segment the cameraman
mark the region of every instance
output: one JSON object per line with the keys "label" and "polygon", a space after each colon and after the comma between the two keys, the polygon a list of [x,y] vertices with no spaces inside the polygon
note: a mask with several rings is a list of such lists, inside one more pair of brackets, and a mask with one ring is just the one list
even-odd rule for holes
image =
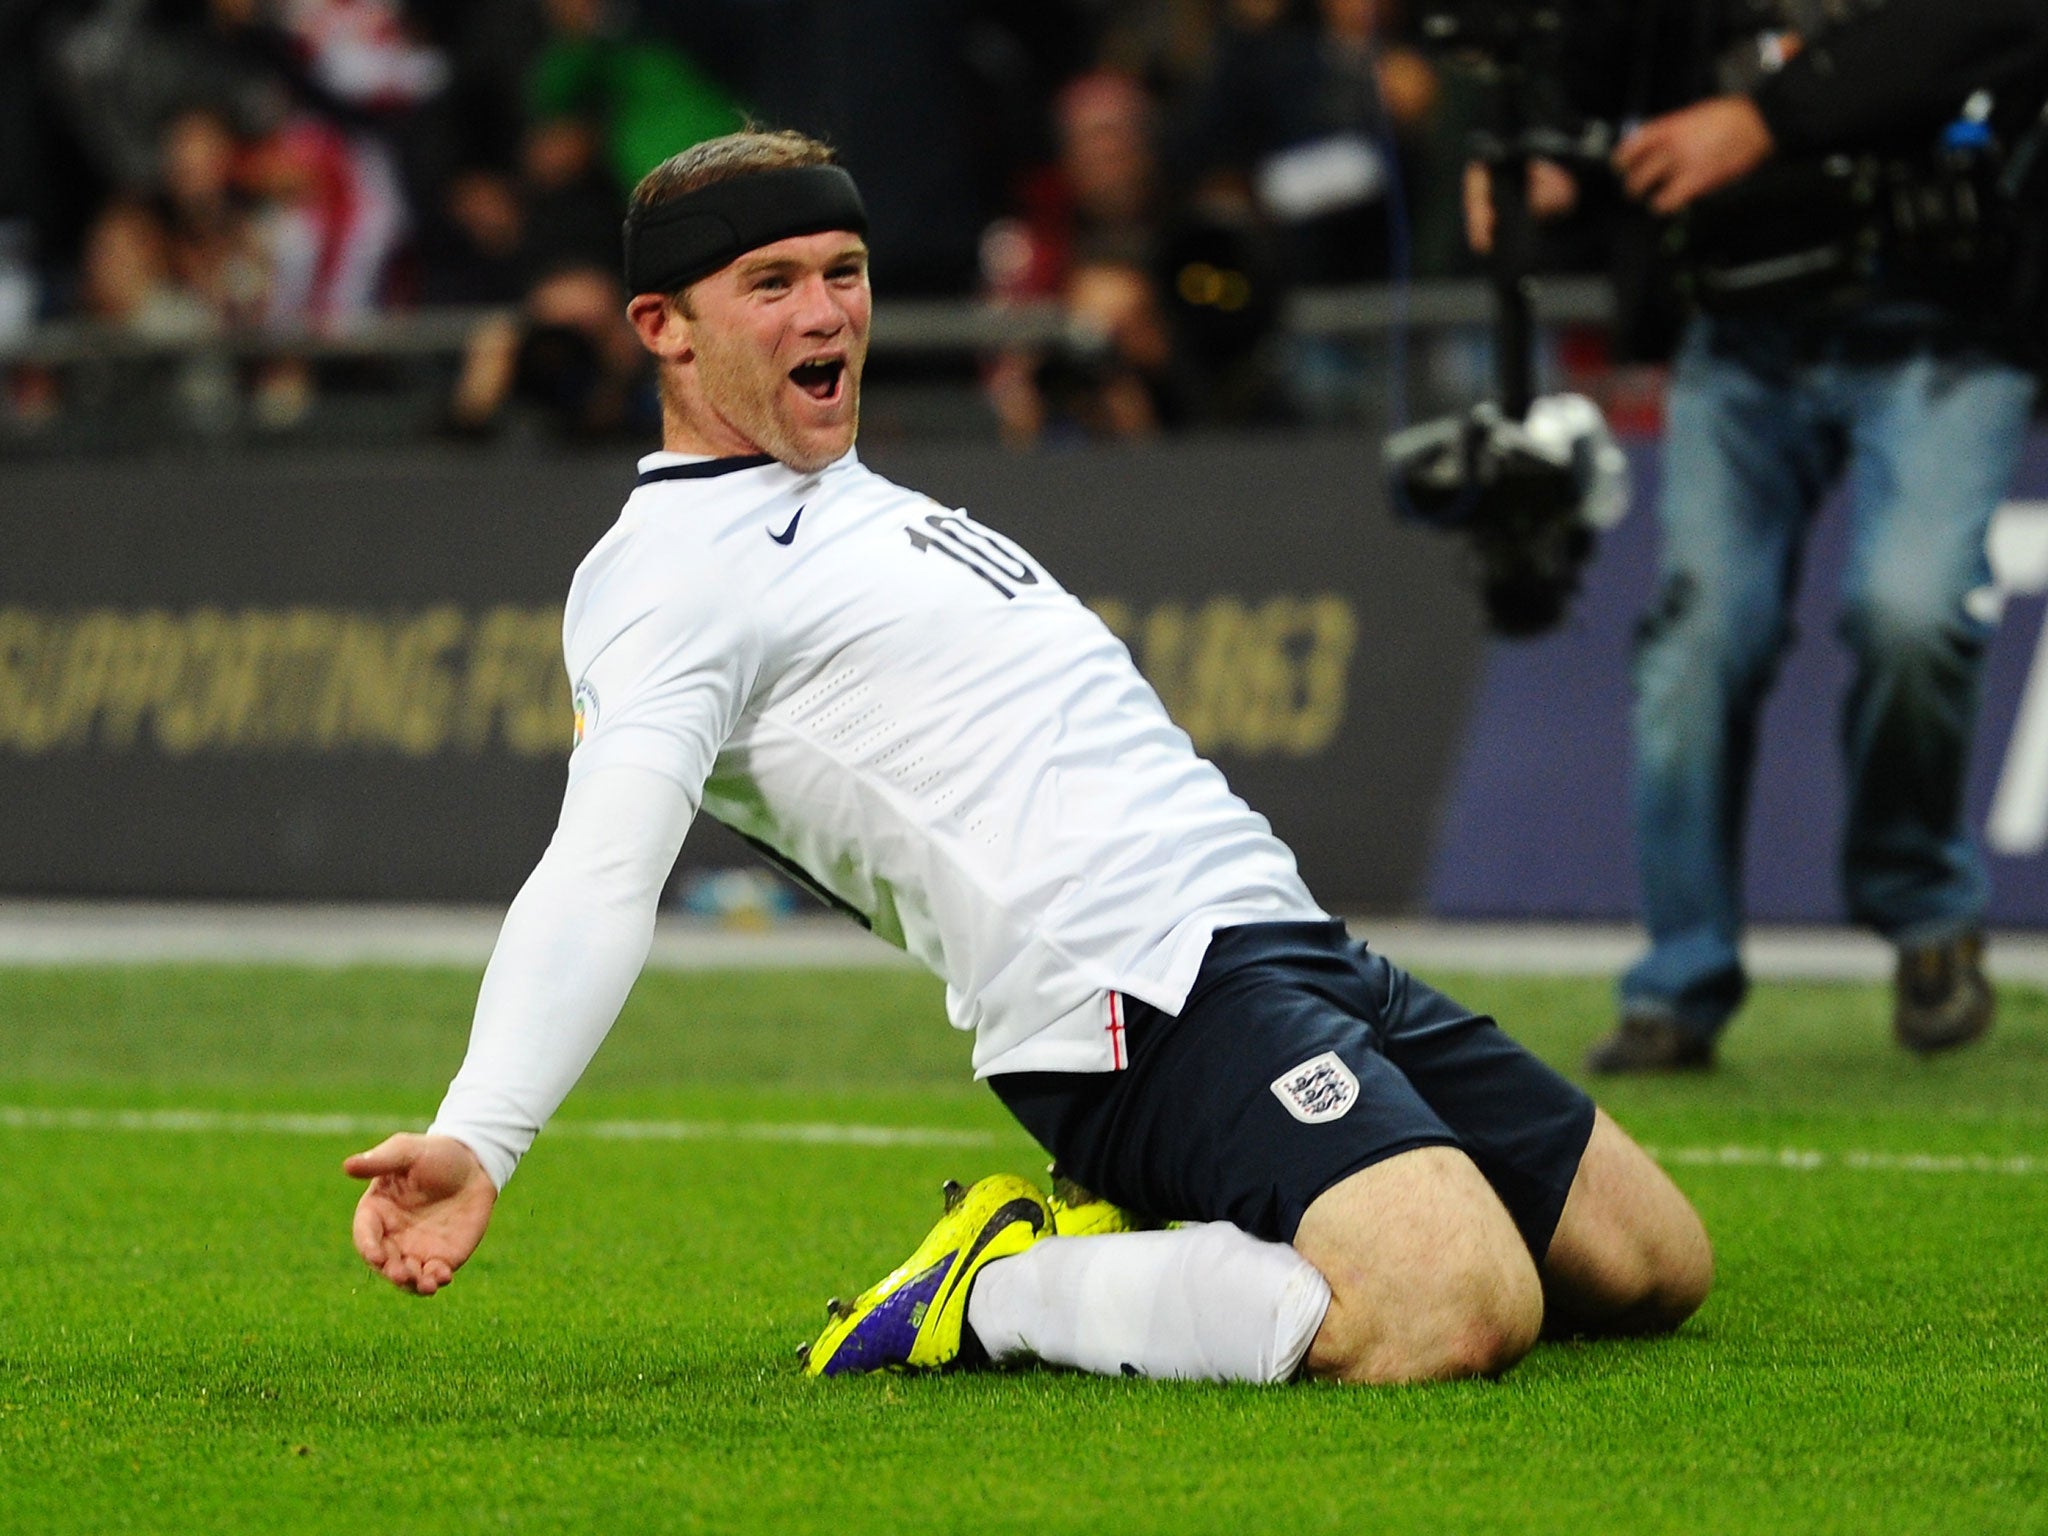
{"label": "cameraman", "polygon": [[[1841,870],[1849,913],[1897,946],[1895,1036],[1923,1054],[1959,1046],[1989,1029],[1994,998],[1980,966],[1987,876],[1962,814],[1967,750],[1998,605],[1985,552],[1987,527],[2017,464],[2036,389],[2011,316],[1976,304],[1978,296],[2015,287],[2038,262],[2010,253],[1941,271],[1907,259],[1896,228],[1880,233],[1869,187],[1893,188],[1947,151],[1951,179],[2037,134],[2048,89],[2048,5],[2032,0],[1581,0],[1565,6],[1564,85],[1573,109],[1623,126],[1612,162],[1626,196],[1652,216],[1690,297],[1670,387],[1659,506],[1663,545],[1659,588],[1639,629],[1636,669],[1634,816],[1650,951],[1620,980],[1620,1026],[1588,1054],[1593,1073],[1657,1073],[1710,1067],[1717,1034],[1742,1002],[1740,855],[1759,711],[1790,637],[1787,611],[1809,525],[1831,485],[1849,483],[1853,542],[1842,584],[1842,632],[1856,664],[1841,723],[1848,787]],[[1543,164],[1530,177],[1530,204],[1540,216],[1569,209],[1583,180]],[[1484,179],[1468,178],[1475,244],[1492,239]],[[1861,199],[1841,194],[1846,156],[1876,167]]]}

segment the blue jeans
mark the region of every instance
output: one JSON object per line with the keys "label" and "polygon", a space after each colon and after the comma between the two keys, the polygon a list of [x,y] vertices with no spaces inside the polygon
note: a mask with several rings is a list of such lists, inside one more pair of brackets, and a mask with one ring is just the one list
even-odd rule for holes
{"label": "blue jeans", "polygon": [[1936,943],[1980,925],[1988,891],[1982,857],[1962,818],[1966,751],[1977,711],[1982,660],[1996,620],[1985,544],[1989,522],[2017,467],[2034,393],[2032,375],[1964,346],[1938,344],[1926,313],[1873,308],[1817,327],[1777,317],[1697,318],[1685,337],[1669,396],[1659,516],[1663,540],[1659,591],[1639,630],[1636,671],[1634,815],[1649,951],[1620,981],[1623,1011],[1657,1011],[1704,1035],[1717,1030],[1741,1003],[1747,986],[1739,955],[1742,837],[1760,709],[1790,635],[1788,614],[1805,537],[1826,491],[1846,474],[1851,500],[1851,554],[1842,581],[1842,629],[1856,667],[1840,725],[1848,785],[1841,871],[1850,916],[1898,944]]}

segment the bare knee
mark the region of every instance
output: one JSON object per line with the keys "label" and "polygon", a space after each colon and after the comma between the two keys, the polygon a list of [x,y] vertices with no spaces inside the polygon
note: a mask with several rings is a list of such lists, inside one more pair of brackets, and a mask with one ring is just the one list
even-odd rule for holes
{"label": "bare knee", "polygon": [[1309,1371],[1320,1378],[1353,1383],[1400,1383],[1497,1375],[1515,1364],[1536,1342],[1543,1323],[1542,1281],[1510,1217],[1468,1159],[1450,1148],[1424,1148],[1366,1170],[1319,1198],[1297,1234],[1296,1245],[1331,1285],[1332,1302],[1308,1355]]}
{"label": "bare knee", "polygon": [[1711,1248],[1696,1216],[1685,1224],[1691,1231],[1667,1232],[1615,1245],[1605,1260],[1606,1272],[1597,1286],[1559,1295],[1553,1286],[1550,1304],[1553,1331],[1645,1336],[1675,1330],[1699,1309],[1711,1290],[1714,1270]]}
{"label": "bare knee", "polygon": [[1698,1215],[1661,1169],[1602,1113],[1599,1118],[1542,1270],[1551,1333],[1649,1334],[1673,1330],[1700,1308],[1712,1288],[1714,1265],[1711,1245]]}
{"label": "bare knee", "polygon": [[1657,1332],[1676,1328],[1698,1310],[1710,1293],[1714,1277],[1714,1261],[1710,1240],[1696,1212],[1687,1204],[1682,1217],[1674,1218],[1645,1259],[1640,1309],[1647,1326]]}

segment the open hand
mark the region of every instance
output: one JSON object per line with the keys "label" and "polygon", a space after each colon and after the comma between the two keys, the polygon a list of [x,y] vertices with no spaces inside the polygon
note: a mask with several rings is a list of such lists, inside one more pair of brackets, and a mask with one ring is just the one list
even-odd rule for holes
{"label": "open hand", "polygon": [[350,1176],[371,1181],[358,1203],[353,1224],[353,1242],[366,1263],[400,1288],[427,1297],[448,1283],[484,1237],[497,1192],[474,1152],[453,1137],[400,1134],[345,1160],[343,1168]]}
{"label": "open hand", "polygon": [[1615,151],[1614,164],[1631,196],[1646,202],[1653,213],[1673,215],[1696,199],[1736,182],[1756,170],[1775,151],[1774,137],[1756,105],[1747,96],[1731,95],[1712,98],[1650,120],[1628,136]]}

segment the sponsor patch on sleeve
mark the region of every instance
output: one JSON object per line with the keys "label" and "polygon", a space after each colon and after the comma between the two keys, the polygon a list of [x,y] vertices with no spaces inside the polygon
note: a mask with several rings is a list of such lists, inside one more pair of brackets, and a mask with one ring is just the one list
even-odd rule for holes
{"label": "sponsor patch on sleeve", "polygon": [[588,733],[596,727],[599,706],[598,695],[593,685],[586,679],[578,684],[573,696],[574,722],[572,747],[581,745]]}
{"label": "sponsor patch on sleeve", "polygon": [[1294,1118],[1304,1123],[1314,1124],[1342,1118],[1360,1096],[1358,1078],[1335,1052],[1325,1052],[1291,1069],[1272,1082],[1271,1090]]}

